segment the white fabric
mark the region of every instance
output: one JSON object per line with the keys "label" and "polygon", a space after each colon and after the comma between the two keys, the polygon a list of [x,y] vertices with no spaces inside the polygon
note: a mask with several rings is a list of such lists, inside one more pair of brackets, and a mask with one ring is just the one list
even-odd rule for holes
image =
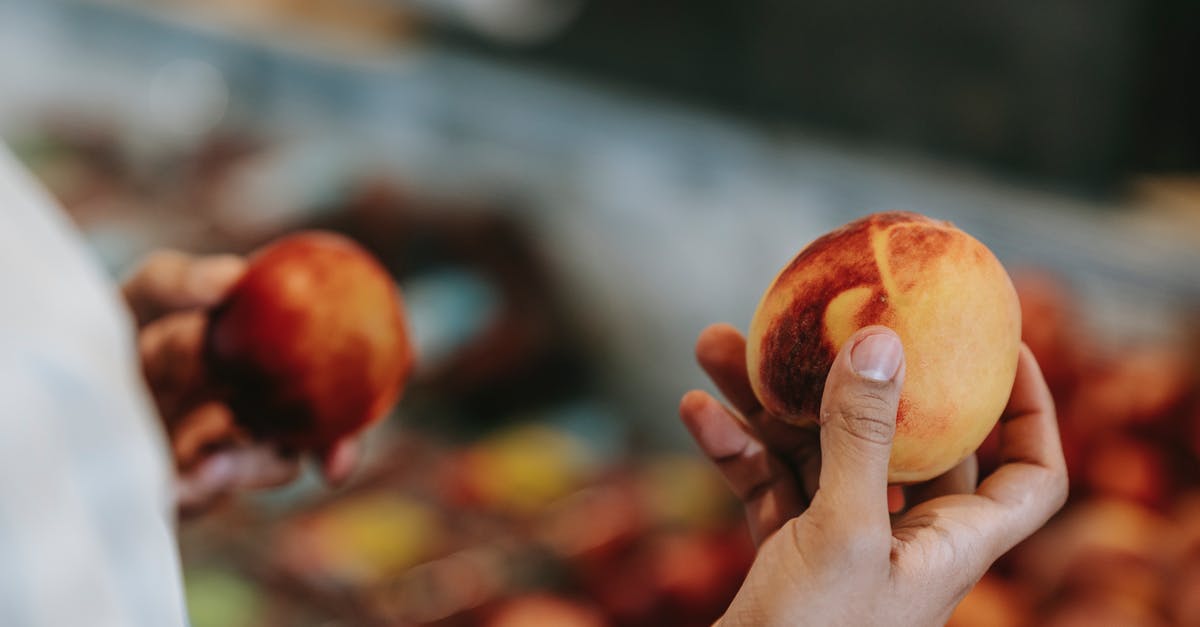
{"label": "white fabric", "polygon": [[11,627],[123,626],[174,627],[186,624],[170,494],[170,468],[164,439],[139,373],[131,320],[110,280],[99,270],[65,216],[0,145],[0,625]]}

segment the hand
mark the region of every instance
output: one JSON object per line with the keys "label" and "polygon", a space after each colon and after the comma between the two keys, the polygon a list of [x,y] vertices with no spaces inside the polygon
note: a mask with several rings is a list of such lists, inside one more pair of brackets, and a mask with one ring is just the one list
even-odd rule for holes
{"label": "hand", "polygon": [[[905,366],[898,338],[885,327],[870,327],[859,331],[843,346],[826,381],[818,433],[797,429],[766,416],[751,390],[745,367],[745,344],[738,332],[724,324],[704,330],[696,350],[701,365],[741,416],[701,391],[688,392],[681,404],[682,420],[743,502],[760,553],[720,625],[943,625],[959,601],[999,556],[1040,527],[1066,500],[1067,480],[1052,400],[1037,364],[1026,347],[1022,347],[1012,395],[1001,420],[1002,466],[975,489],[975,467],[972,459],[932,482],[909,489],[910,509],[890,517],[886,475]],[[898,359],[881,370],[894,373],[885,382],[858,375],[864,365],[853,358],[892,352]],[[894,341],[896,351],[884,350]]]}
{"label": "hand", "polygon": [[[182,515],[197,514],[236,491],[275,487],[292,481],[299,473],[299,456],[268,443],[254,441],[238,424],[207,370],[203,357],[203,344],[208,320],[207,309],[219,303],[245,272],[246,262],[240,257],[230,255],[193,257],[178,252],[166,251],[151,254],[123,285],[122,290],[138,324],[138,345],[143,371],[168,434],[177,471],[177,503]],[[338,484],[349,476],[357,462],[357,440],[348,438],[317,454],[327,482]]]}

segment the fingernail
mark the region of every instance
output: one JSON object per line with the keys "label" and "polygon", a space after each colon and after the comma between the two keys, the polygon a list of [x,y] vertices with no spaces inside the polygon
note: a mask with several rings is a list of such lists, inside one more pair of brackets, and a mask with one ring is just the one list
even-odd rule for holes
{"label": "fingernail", "polygon": [[899,368],[902,356],[902,347],[900,341],[895,335],[888,333],[874,333],[862,339],[853,347],[851,355],[851,365],[859,376],[877,382],[884,382],[891,381],[895,376]]}

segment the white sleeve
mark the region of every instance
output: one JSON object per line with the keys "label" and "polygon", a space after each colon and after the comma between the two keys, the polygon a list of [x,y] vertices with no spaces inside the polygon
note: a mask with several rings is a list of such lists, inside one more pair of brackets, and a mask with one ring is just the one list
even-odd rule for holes
{"label": "white sleeve", "polygon": [[117,626],[174,627],[186,624],[170,494],[170,469],[165,442],[139,374],[131,322],[111,282],[100,271],[65,217],[0,145],[0,606],[0,624],[8,627]]}

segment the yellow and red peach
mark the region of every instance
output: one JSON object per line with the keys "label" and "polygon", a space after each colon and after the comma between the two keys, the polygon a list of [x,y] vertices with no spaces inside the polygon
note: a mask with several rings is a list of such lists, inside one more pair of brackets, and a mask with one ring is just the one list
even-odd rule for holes
{"label": "yellow and red peach", "polygon": [[952,468],[980,445],[1003,411],[1012,388],[1021,340],[1021,311],[1013,285],[1005,269],[986,246],[949,223],[905,211],[869,215],[825,235],[808,245],[781,271],[764,294],[751,323],[747,347],[748,372],[756,396],[770,413],[789,423],[804,427],[816,426],[825,380],[838,350],[857,330],[870,325],[884,325],[896,331],[905,349],[907,368],[901,395],[888,478],[893,484],[928,480]]}
{"label": "yellow and red peach", "polygon": [[253,434],[297,449],[321,449],[385,416],[397,400],[414,361],[400,295],[389,273],[371,254],[350,239],[330,233],[304,232],[280,239],[252,255],[245,275],[212,314],[206,342],[206,360],[213,377],[223,383],[237,420]]}

